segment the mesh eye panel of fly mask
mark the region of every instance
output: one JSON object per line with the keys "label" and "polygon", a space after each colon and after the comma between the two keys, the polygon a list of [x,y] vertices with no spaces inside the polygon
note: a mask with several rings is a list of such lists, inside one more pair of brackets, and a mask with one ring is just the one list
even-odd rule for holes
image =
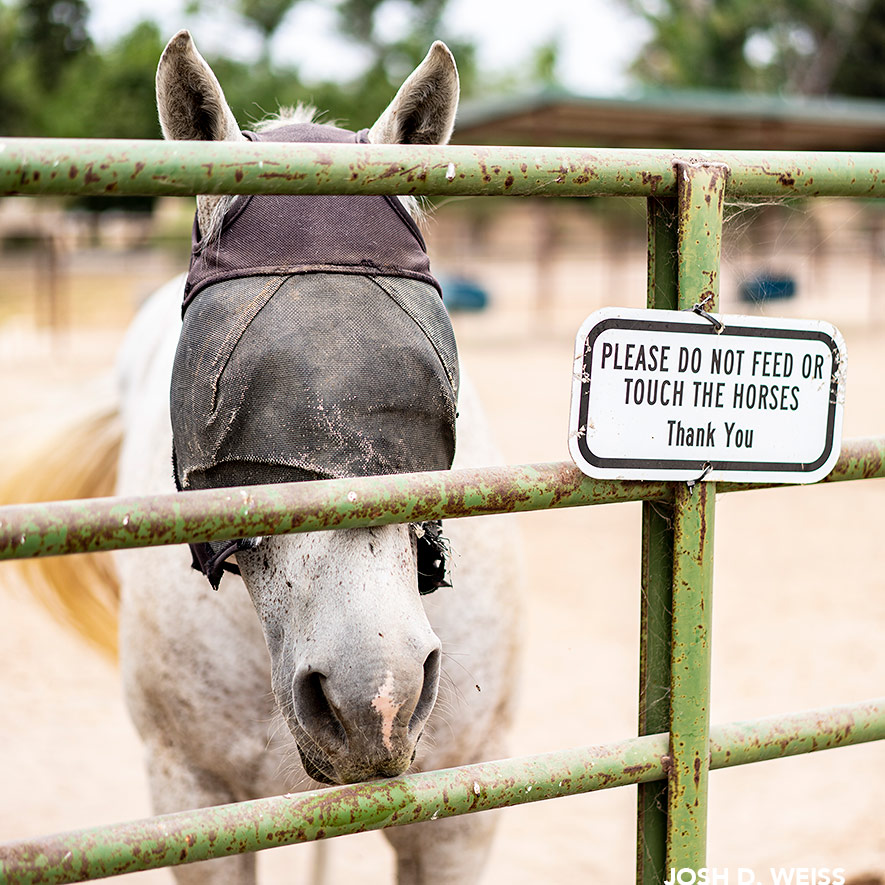
{"label": "mesh eye panel of fly mask", "polygon": [[[263,196],[236,197],[228,210],[219,235],[205,244],[195,223],[194,244],[183,309],[183,324],[174,365],[171,390],[174,471],[179,489],[186,490],[444,469],[450,468],[454,454],[459,364],[454,335],[418,229],[398,199],[384,196]],[[424,593],[446,584],[445,547],[438,524],[426,524],[417,531],[419,588]],[[256,542],[243,539],[191,545],[195,565],[217,590],[223,570],[236,570],[227,559]],[[301,123],[247,136],[258,141],[333,142],[365,141],[365,136],[328,126]]]}

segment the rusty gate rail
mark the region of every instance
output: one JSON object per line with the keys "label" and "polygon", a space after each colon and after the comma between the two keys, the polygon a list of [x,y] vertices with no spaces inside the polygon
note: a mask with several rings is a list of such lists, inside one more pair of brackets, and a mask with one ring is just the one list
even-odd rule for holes
{"label": "rusty gate rail", "polygon": [[[149,140],[0,138],[0,195],[74,195],[125,196],[278,193],[560,196],[634,195],[653,197],[675,196],[677,184],[675,165],[680,156],[669,150],[549,148],[445,145],[375,145],[157,141]],[[730,168],[727,196],[803,197],[824,196],[885,197],[885,153],[804,152],[694,151],[685,153],[693,164],[720,164]]]}
{"label": "rusty gate rail", "polygon": [[[615,744],[504,761],[209,809],[0,846],[0,882],[69,882],[457,814],[633,783],[638,784],[636,881],[660,884],[669,868],[700,870],[705,866],[708,770],[885,738],[885,700],[710,728],[709,718],[713,532],[716,494],[769,486],[763,484],[701,483],[691,493],[682,482],[600,482],[583,476],[572,464],[558,463],[191,492],[171,495],[0,507],[0,559],[452,517],[642,500],[643,514],[638,737]],[[0,139],[0,194],[180,195],[274,193],[569,196],[636,195],[648,198],[648,266],[647,308],[677,310],[701,303],[716,312],[724,200],[733,197],[885,196],[885,153],[674,152],[670,151],[390,145],[325,145],[86,140]],[[885,437],[846,442],[829,482],[885,477]]]}
{"label": "rusty gate rail", "polygon": [[[92,880],[135,871],[182,864],[287,845],[622,786],[659,781],[668,775],[669,734],[655,734],[610,744],[416,774],[390,779],[175,813],[111,826],[86,829],[44,838],[0,844],[0,879],[14,872],[16,885],[63,883]],[[885,697],[859,704],[733,723],[710,730],[710,768],[719,769],[885,738]]]}
{"label": "rusty gate rail", "polygon": [[[169,544],[379,525],[392,523],[553,509],[633,501],[672,502],[673,484],[662,482],[601,481],[585,476],[570,462],[552,463],[262,485],[144,496],[116,497],[0,506],[0,560],[124,549]],[[832,472],[820,483],[828,483],[885,477],[885,438],[865,438],[843,442],[841,455]],[[720,483],[716,492],[734,492],[775,487],[765,484]]]}

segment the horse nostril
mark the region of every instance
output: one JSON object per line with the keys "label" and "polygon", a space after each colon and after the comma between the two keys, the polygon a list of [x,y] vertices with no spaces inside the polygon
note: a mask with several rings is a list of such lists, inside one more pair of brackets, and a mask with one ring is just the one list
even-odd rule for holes
{"label": "horse nostril", "polygon": [[430,653],[424,663],[424,673],[422,690],[417,704],[410,720],[409,727],[410,731],[416,728],[423,727],[432,710],[437,698],[441,663],[441,653],[439,647]]}
{"label": "horse nostril", "polygon": [[328,698],[324,687],[327,677],[319,671],[307,671],[294,685],[294,702],[296,715],[302,725],[314,736],[321,734],[334,744],[347,745],[347,736],[335,708]]}

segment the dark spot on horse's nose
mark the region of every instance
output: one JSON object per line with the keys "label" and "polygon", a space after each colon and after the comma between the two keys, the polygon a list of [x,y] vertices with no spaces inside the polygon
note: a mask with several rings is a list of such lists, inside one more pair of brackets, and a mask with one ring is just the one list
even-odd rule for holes
{"label": "dark spot on horse's nose", "polygon": [[347,744],[347,736],[338,714],[325,691],[326,675],[309,667],[300,672],[293,684],[293,699],[296,716],[300,723],[314,738],[332,748],[344,748]]}
{"label": "dark spot on horse's nose", "polygon": [[424,676],[420,697],[410,720],[409,727],[410,731],[420,728],[423,731],[423,726],[432,711],[437,698],[441,664],[441,649],[437,647],[430,652],[424,663]]}
{"label": "dark spot on horse's nose", "polygon": [[320,783],[328,785],[335,785],[339,783],[335,778],[335,773],[333,768],[317,754],[307,752],[300,744],[296,743],[297,748],[305,770],[308,776]]}

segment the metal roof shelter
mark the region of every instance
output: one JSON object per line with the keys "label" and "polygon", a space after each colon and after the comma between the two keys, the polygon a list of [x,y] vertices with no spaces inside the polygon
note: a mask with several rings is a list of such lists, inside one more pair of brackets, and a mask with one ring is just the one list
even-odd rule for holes
{"label": "metal roof shelter", "polygon": [[781,96],[699,91],[653,91],[631,98],[593,98],[552,89],[489,101],[465,102],[459,114],[453,141],[463,144],[488,144],[713,149],[885,151],[885,102],[832,97]]}

